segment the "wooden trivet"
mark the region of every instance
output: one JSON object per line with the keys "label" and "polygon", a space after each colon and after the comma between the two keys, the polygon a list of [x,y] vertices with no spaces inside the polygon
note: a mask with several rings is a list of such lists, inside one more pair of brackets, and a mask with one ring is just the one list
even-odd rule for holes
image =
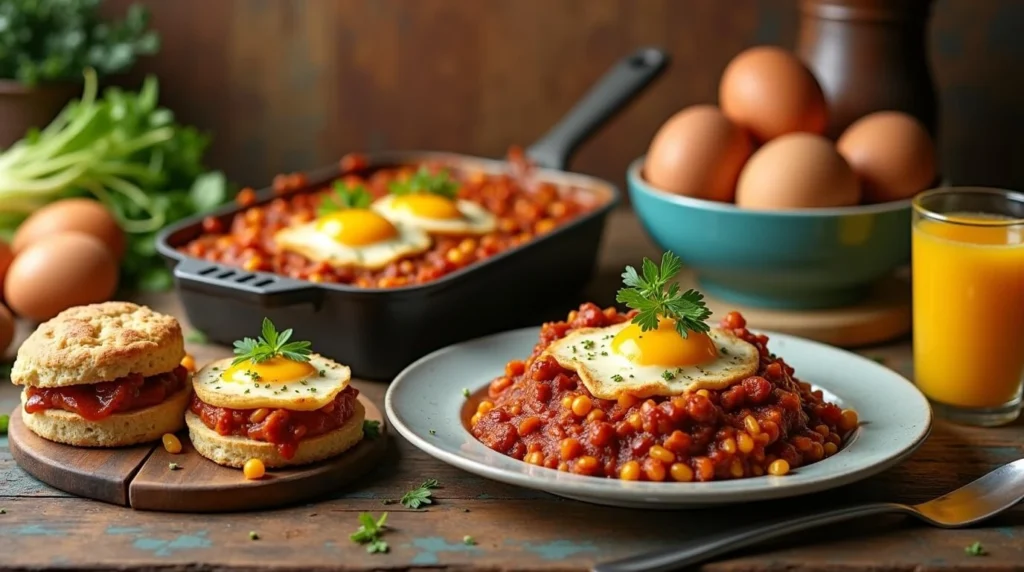
{"label": "wooden trivet", "polygon": [[[367,437],[339,457],[303,467],[268,470],[266,476],[258,480],[246,480],[241,470],[220,466],[198,455],[187,438],[187,430],[179,434],[184,449],[178,454],[169,454],[159,442],[131,447],[112,449],[79,448],[44,440],[33,433],[22,423],[20,407],[11,415],[8,433],[11,455],[24,470],[46,484],[75,495],[141,510],[214,513],[272,508],[302,502],[333,491],[365,474],[377,464],[386,448],[387,436],[384,416],[369,400],[360,395],[359,399],[366,411],[365,419],[380,421],[380,435],[372,439]],[[181,468],[171,471],[169,463],[175,463]]]}

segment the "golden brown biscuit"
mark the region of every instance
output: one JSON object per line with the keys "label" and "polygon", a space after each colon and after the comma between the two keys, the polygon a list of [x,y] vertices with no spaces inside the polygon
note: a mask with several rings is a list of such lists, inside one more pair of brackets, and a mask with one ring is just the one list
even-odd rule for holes
{"label": "golden brown biscuit", "polygon": [[11,374],[12,383],[47,388],[100,383],[133,374],[150,376],[173,371],[185,356],[184,341],[180,325],[175,318],[155,312],[147,307],[125,302],[108,302],[71,308],[39,326],[20,347]]}
{"label": "golden brown biscuit", "polygon": [[148,408],[122,413],[117,413],[97,421],[90,421],[73,412],[57,409],[52,409],[30,414],[25,411],[26,392],[22,390],[21,399],[22,405],[21,412],[22,420],[26,427],[44,439],[80,447],[121,447],[158,440],[163,434],[177,432],[184,427],[184,414],[191,395],[191,388],[187,386],[163,402]]}
{"label": "golden brown biscuit", "polygon": [[246,461],[253,458],[260,459],[267,468],[273,468],[309,464],[339,455],[362,440],[365,410],[362,404],[355,401],[352,417],[338,429],[313,438],[302,440],[293,458],[287,459],[281,456],[276,445],[266,442],[253,440],[238,436],[223,436],[206,426],[200,418],[190,411],[186,413],[185,419],[192,444],[198,453],[218,464],[238,468],[243,467]]}

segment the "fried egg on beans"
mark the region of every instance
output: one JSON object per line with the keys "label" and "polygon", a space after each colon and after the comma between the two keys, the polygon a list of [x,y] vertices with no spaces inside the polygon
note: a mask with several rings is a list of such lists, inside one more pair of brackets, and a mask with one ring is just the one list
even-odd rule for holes
{"label": "fried egg on beans", "polygon": [[591,328],[576,330],[551,344],[543,353],[553,357],[562,367],[575,371],[592,395],[604,399],[616,399],[624,392],[638,397],[672,396],[701,389],[724,389],[757,372],[759,357],[756,347],[737,337],[730,331],[714,328],[708,334],[691,332],[684,338],[676,332],[674,321],[662,319],[658,328],[644,332],[634,323],[624,323],[602,328]]}
{"label": "fried egg on beans", "polygon": [[257,363],[245,361],[233,366],[231,358],[219,360],[205,366],[194,375],[193,384],[197,397],[202,401],[210,405],[232,409],[278,408],[299,411],[317,410],[327,405],[349,384],[351,373],[349,368],[317,354],[311,354],[308,362],[295,361],[279,356]]}
{"label": "fried egg on beans", "polygon": [[497,225],[496,217],[481,205],[467,200],[454,200],[437,194],[419,193],[402,195],[388,195],[376,201],[371,207],[388,219],[411,225],[433,234],[456,235],[485,234],[493,231]]}
{"label": "fried egg on beans", "polygon": [[276,233],[274,239],[277,246],[284,250],[300,254],[313,261],[326,263],[336,267],[353,266],[372,269],[382,268],[395,260],[423,252],[429,249],[432,243],[428,233],[414,226],[389,220],[373,210],[352,208],[339,210],[320,217],[306,224],[284,228]]}

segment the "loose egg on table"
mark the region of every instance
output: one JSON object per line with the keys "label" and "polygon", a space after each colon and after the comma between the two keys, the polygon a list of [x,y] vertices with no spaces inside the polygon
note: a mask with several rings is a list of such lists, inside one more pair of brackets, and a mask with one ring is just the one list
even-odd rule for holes
{"label": "loose egg on table", "polygon": [[256,363],[246,360],[237,365],[231,365],[233,360],[228,358],[213,362],[202,368],[194,377],[194,389],[200,401],[231,409],[281,408],[296,411],[314,411],[327,406],[349,384],[351,373],[348,367],[316,354],[311,354],[309,361],[296,361],[280,356]]}
{"label": "loose egg on table", "polygon": [[662,125],[651,142],[644,164],[644,178],[659,189],[672,193],[702,199],[730,202],[734,199],[735,186],[740,172],[752,151],[752,142],[746,132],[727,118],[717,107],[710,105],[696,105],[678,112]]}
{"label": "loose egg on table", "polygon": [[106,301],[115,293],[118,280],[118,263],[105,244],[93,236],[79,232],[63,232],[37,239],[18,253],[8,270],[4,285],[4,296],[10,308],[18,315],[41,322],[52,318],[67,308]]}
{"label": "loose egg on table", "polygon": [[624,392],[637,397],[671,396],[701,389],[724,389],[757,372],[759,356],[757,348],[726,330],[715,328],[707,333],[691,332],[684,338],[677,332],[674,320],[661,319],[656,329],[643,331],[638,324],[624,323],[602,328],[578,329],[550,345],[543,354],[551,356],[563,367],[577,373],[591,394],[602,399],[616,399]]}
{"label": "loose egg on table", "polygon": [[492,232],[497,226],[496,217],[481,205],[471,201],[459,199],[452,199],[438,194],[424,193],[411,193],[399,195],[388,195],[375,201],[372,208],[387,219],[410,225],[432,234],[455,235],[478,235]]}
{"label": "loose egg on table", "polygon": [[802,132],[823,134],[827,126],[827,108],[823,91],[810,69],[795,55],[781,48],[772,46],[759,46],[743,51],[728,64],[721,78],[719,88],[719,104],[725,115],[738,124],[752,132],[757,140],[765,142],[789,133]]}
{"label": "loose egg on table", "polygon": [[2,294],[2,285],[8,269],[13,260],[14,255],[10,246],[2,240],[0,240],[0,294]]}
{"label": "loose egg on table", "polygon": [[84,198],[71,198],[53,202],[37,210],[20,224],[13,238],[11,246],[15,253],[19,253],[32,244],[41,239],[64,231],[76,231],[93,236],[102,242],[111,252],[115,259],[120,260],[125,250],[125,240],[124,233],[111,213],[103,204],[95,200]]}
{"label": "loose egg on table", "polygon": [[884,111],[870,114],[861,118],[849,126],[840,137],[837,143],[838,150],[861,180],[865,202],[876,203],[907,199],[926,189],[935,182],[937,175],[935,148],[931,138],[923,124],[909,114],[893,111]]}
{"label": "loose egg on table", "polygon": [[353,266],[371,269],[383,268],[393,261],[428,250],[433,242],[425,231],[410,225],[390,220],[370,209],[350,208],[332,212],[307,223],[282,229],[275,234],[274,240],[278,248],[300,254],[313,261],[326,263],[336,267]]}
{"label": "loose egg on table", "polygon": [[13,316],[7,308],[0,304],[0,356],[1,358],[8,347],[9,347],[15,336],[15,321]]}
{"label": "loose egg on table", "polygon": [[792,133],[778,138],[766,144],[753,155],[741,172],[737,187],[736,204],[740,207],[765,210],[839,207],[857,205],[861,197],[861,190],[857,177],[830,140],[822,136],[805,133]]}

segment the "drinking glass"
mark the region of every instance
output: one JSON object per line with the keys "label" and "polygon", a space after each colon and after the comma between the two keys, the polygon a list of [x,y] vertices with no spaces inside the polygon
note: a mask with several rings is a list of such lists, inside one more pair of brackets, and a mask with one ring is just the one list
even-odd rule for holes
{"label": "drinking glass", "polygon": [[1011,422],[1020,415],[1024,377],[1024,194],[1007,190],[975,187],[952,187],[925,191],[914,198],[912,232],[913,345],[916,384],[931,402],[936,415],[965,425],[994,426]]}

